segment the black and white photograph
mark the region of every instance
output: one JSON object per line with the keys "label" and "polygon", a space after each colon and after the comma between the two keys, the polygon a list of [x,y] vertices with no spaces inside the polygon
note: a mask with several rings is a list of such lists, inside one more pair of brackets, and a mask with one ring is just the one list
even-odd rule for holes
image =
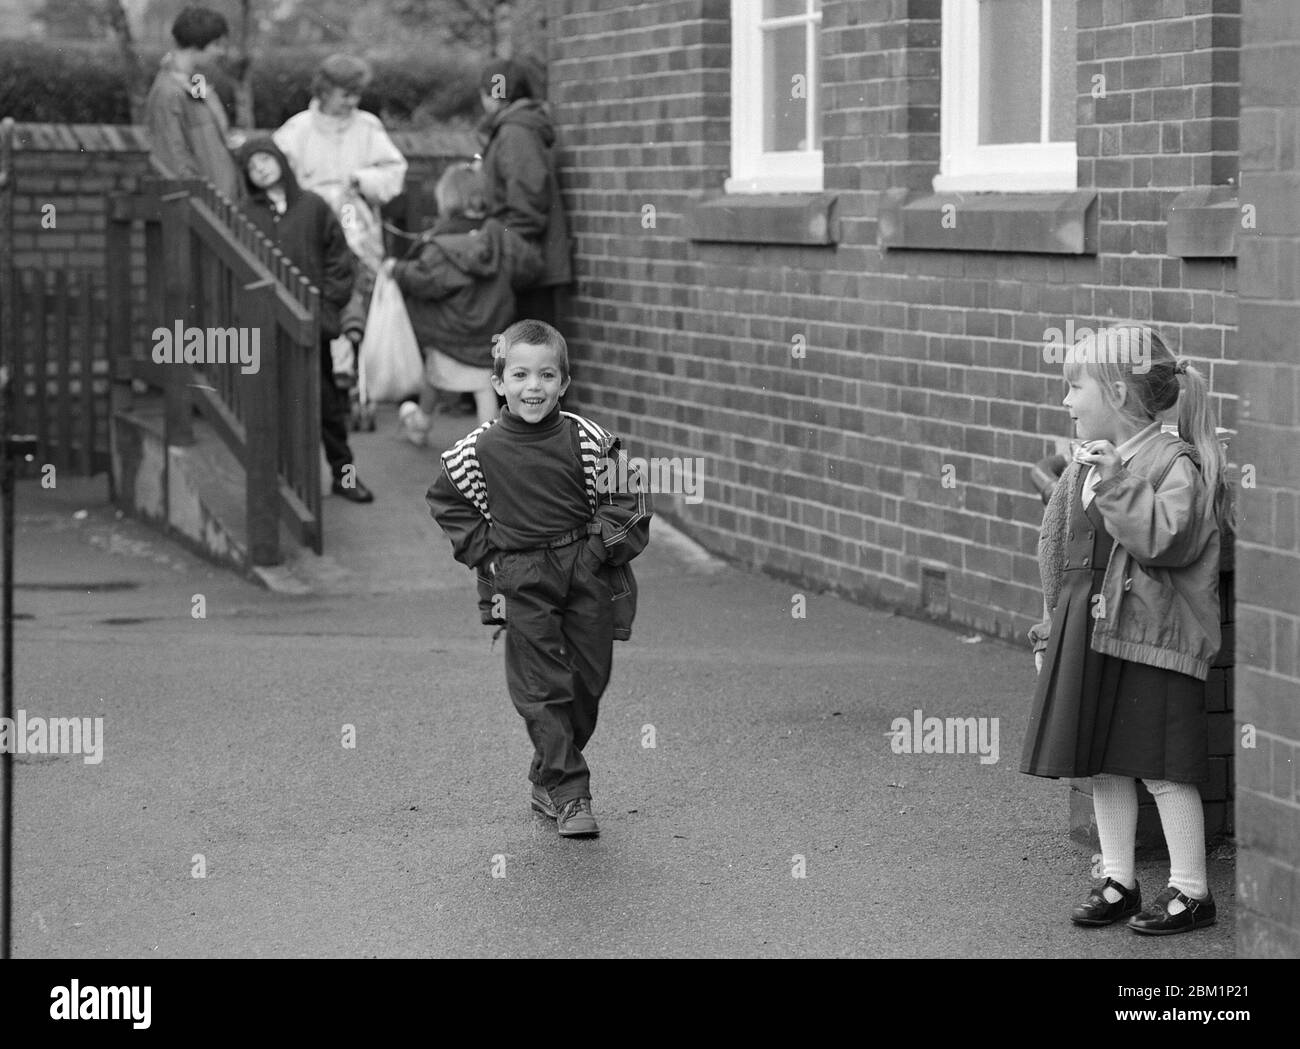
{"label": "black and white photograph", "polygon": [[[195,1010],[257,959],[292,981],[313,960],[344,982],[390,959],[417,994],[429,960],[823,960],[875,963],[920,961],[988,1003],[997,963],[1068,962],[1074,989],[1103,1030],[1167,1023],[1244,1029],[1283,1012],[1280,962],[1300,955],[1300,4],[1278,0],[0,0],[0,521],[3,576],[3,929],[8,1013],[48,1030],[183,1030],[194,1021],[165,983],[220,962],[185,998]],[[924,1009],[921,989],[880,982],[880,995]]]}

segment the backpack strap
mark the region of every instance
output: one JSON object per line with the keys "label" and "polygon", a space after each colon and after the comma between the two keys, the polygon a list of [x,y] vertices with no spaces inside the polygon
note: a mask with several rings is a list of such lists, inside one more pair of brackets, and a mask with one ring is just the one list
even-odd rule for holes
{"label": "backpack strap", "polygon": [[1152,480],[1153,490],[1158,491],[1176,462],[1183,457],[1189,458],[1199,468],[1196,457],[1193,451],[1186,443],[1180,440],[1174,451],[1156,477]]}

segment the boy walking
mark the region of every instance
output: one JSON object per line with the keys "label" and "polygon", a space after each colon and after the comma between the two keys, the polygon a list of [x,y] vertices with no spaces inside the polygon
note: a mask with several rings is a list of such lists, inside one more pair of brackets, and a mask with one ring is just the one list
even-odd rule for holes
{"label": "boy walking", "polygon": [[505,655],[508,690],[535,748],[529,776],[533,809],[557,821],[558,833],[566,837],[595,836],[599,830],[591,808],[590,775],[582,751],[595,729],[599,701],[612,671],[612,642],[629,638],[637,592],[629,563],[647,544],[651,511],[642,475],[629,469],[617,438],[589,420],[559,411],[558,402],[570,383],[567,346],[562,335],[543,321],[523,320],[511,326],[498,338],[492,385],[507,401],[499,419],[480,426],[442,455],[443,470],[426,494],[432,514],[451,540],[455,559],[477,570],[483,622],[508,623]]}

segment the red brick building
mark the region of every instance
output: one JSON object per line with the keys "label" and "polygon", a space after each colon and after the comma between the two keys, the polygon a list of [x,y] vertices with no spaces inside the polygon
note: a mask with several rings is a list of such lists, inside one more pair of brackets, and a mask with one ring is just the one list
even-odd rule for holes
{"label": "red brick building", "polygon": [[[1259,733],[1255,748],[1239,750],[1242,946],[1251,953],[1300,953],[1296,887],[1300,815],[1293,769],[1300,726],[1297,686],[1296,429],[1296,357],[1283,337],[1297,328],[1297,123],[1300,17],[1289,0],[1245,0],[1204,0],[653,0],[649,0],[552,3],[548,88],[560,122],[565,188],[577,244],[577,285],[566,315],[580,395],[649,455],[703,457],[704,500],[659,500],[706,547],[794,582],[933,614],[1008,638],[1022,638],[1041,607],[1035,549],[1042,508],[1029,469],[1069,434],[1060,371],[1043,353],[1051,332],[1129,319],[1151,323],[1210,376],[1236,463],[1256,465],[1255,488],[1245,492],[1237,594],[1243,620],[1243,720]],[[1227,672],[1211,691],[1215,783],[1205,793],[1211,831],[1231,829],[1234,727]]]}
{"label": "red brick building", "polygon": [[1300,956],[1300,679],[1298,629],[1300,621],[1300,542],[1297,537],[1300,485],[1296,435],[1300,425],[1300,357],[1295,339],[1300,323],[1300,6],[1286,0],[1261,3],[1250,0],[1243,5],[1241,128],[1242,196],[1253,204],[1259,217],[1256,233],[1243,241],[1240,252],[1240,320],[1236,343],[1240,364],[1239,461],[1256,466],[1255,489],[1242,491],[1243,520],[1238,541],[1237,617],[1239,621],[1237,713],[1243,745],[1254,734],[1254,748],[1240,748],[1237,764],[1239,947],[1243,954]]}

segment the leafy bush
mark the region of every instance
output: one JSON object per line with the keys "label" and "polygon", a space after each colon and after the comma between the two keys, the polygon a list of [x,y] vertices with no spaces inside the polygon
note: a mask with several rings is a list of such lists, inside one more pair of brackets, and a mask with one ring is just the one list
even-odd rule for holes
{"label": "leafy bush", "polygon": [[[31,122],[128,124],[131,120],[124,65],[116,46],[109,44],[79,44],[0,40],[0,115]],[[469,56],[425,55],[372,58],[375,78],[361,100],[362,108],[380,115],[391,128],[423,127],[433,123],[460,123],[478,117],[477,60]],[[311,80],[325,51],[276,50],[255,57],[253,69],[254,122],[257,127],[274,128],[309,105]],[[233,117],[234,80],[219,73],[210,81]],[[151,82],[163,54],[154,50],[141,52],[141,62]]]}
{"label": "leafy bush", "polygon": [[[83,123],[130,123],[130,108],[123,67],[118,52],[111,48],[65,44],[58,46],[30,40],[0,40],[0,116],[11,116],[17,121]],[[159,58],[155,55],[152,65],[155,69]]]}

